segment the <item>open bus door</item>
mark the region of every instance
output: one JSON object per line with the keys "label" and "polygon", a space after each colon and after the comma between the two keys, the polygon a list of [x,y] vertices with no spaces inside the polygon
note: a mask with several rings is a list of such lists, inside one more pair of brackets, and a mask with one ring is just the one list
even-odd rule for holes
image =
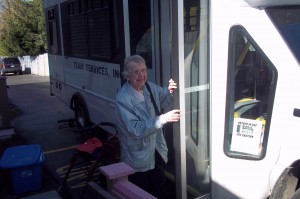
{"label": "open bus door", "polygon": [[[166,86],[169,79],[164,79],[165,74],[161,73],[167,73],[167,71],[170,71],[170,64],[169,45],[167,45],[169,40],[168,27],[168,23],[163,24],[159,21],[169,20],[165,18],[168,17],[168,12],[159,13],[160,11],[161,4],[165,4],[169,2],[161,2],[157,0],[129,0],[123,2],[124,19],[125,55],[126,56],[137,54],[141,55],[145,59],[148,71],[148,80],[158,84]],[[168,72],[167,76],[170,76],[170,72]]]}
{"label": "open bus door", "polygon": [[[173,51],[176,47],[176,41],[181,42],[183,39],[177,39],[171,27],[175,29],[180,22],[173,19],[177,18],[169,13],[172,12],[173,14],[178,13],[173,6],[177,3],[171,1],[145,0],[129,0],[123,2],[124,8],[125,44],[126,56],[138,54],[145,58],[148,69],[148,80],[163,86],[168,85],[168,79],[173,78],[178,82],[180,86],[188,87],[180,90],[189,90],[187,96],[193,102],[188,104],[184,107],[179,108],[183,110],[188,109],[186,117],[194,124],[180,125],[178,124],[167,126],[165,134],[169,150],[169,159],[166,170],[167,177],[176,184],[176,198],[186,198],[188,188],[190,197],[196,197],[201,196],[208,192],[209,186],[209,174],[208,159],[207,155],[208,151],[208,145],[207,130],[203,130],[203,133],[198,134],[197,129],[189,127],[195,126],[207,128],[207,123],[206,119],[207,111],[207,95],[208,91],[207,84],[208,79],[205,77],[207,72],[204,68],[200,70],[195,66],[199,60],[199,49],[195,44],[200,35],[199,28],[195,24],[191,24],[185,34],[186,43],[184,47],[178,47],[179,51],[177,56]],[[199,13],[198,9],[199,1],[186,1],[188,8],[191,13],[188,18],[195,19]],[[183,74],[191,68],[190,74],[193,79],[186,85],[179,74]],[[176,90],[174,95],[175,107],[179,107],[178,100],[180,91]],[[205,99],[200,106],[204,106],[202,111],[195,111],[198,105],[199,97]],[[201,38],[203,45],[201,48],[206,48],[207,42],[207,33]],[[204,15],[203,32],[207,29],[207,23]],[[177,65],[182,61],[182,65],[187,65],[186,69]],[[208,61],[207,60],[201,59],[203,66],[208,66],[204,63]],[[207,5],[203,4],[203,8],[207,13]],[[181,7],[179,12],[183,15],[184,8]],[[200,160],[194,160],[201,152]],[[177,131],[185,125],[188,129],[180,129],[180,133]],[[188,57],[180,57],[188,52]],[[189,144],[185,145],[186,137]],[[200,121],[201,125],[199,123],[199,118],[205,118]],[[180,104],[184,106],[185,103],[181,101]],[[169,23],[174,21],[174,25]],[[183,60],[175,60],[181,58]],[[187,132],[186,136],[183,132]],[[174,58],[171,64],[172,57]],[[203,147],[200,150],[199,146]],[[200,144],[199,140],[202,140]]]}
{"label": "open bus door", "polygon": [[210,110],[209,98],[210,94],[209,77],[209,31],[208,23],[209,9],[209,1],[186,0],[182,1],[174,2],[172,6],[172,61],[173,72],[179,83],[179,92],[175,94],[175,106],[179,106],[182,113],[180,124],[174,124],[174,141],[176,162],[175,166],[176,170],[176,194],[177,198],[188,198],[209,197],[210,187],[210,156],[209,152],[210,146],[209,120]]}
{"label": "open bus door", "polygon": [[[188,0],[183,3],[181,2],[150,0],[129,0],[124,2],[124,21],[126,56],[138,54],[145,58],[148,69],[148,80],[163,86],[167,86],[169,78],[174,78],[179,84],[179,89],[175,91],[174,98],[174,107],[180,107],[184,115],[181,122],[173,125],[173,127],[167,129],[166,138],[169,149],[169,160],[166,172],[167,177],[176,183],[176,198],[193,198],[208,195],[210,186],[209,147],[209,127],[208,123],[209,107],[209,85],[208,54],[207,50],[208,44],[208,1]],[[185,22],[186,26],[182,26]]]}

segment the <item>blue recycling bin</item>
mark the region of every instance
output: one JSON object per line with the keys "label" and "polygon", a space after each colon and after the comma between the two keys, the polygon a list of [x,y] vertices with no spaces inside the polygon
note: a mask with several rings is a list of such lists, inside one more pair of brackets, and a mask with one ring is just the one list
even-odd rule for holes
{"label": "blue recycling bin", "polygon": [[41,146],[37,144],[30,145],[24,145],[12,147],[7,148],[4,152],[0,162],[0,167],[4,169],[10,169],[10,174],[13,193],[17,194],[23,193],[25,192],[36,191],[40,189],[42,185],[42,165],[44,161],[44,154],[42,153]]}

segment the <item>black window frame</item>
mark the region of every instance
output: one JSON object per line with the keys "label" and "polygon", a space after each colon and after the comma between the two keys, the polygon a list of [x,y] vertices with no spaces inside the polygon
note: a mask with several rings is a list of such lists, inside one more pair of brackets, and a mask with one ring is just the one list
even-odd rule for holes
{"label": "black window frame", "polygon": [[[250,35],[245,28],[240,25],[236,25],[231,27],[229,35],[228,58],[227,83],[226,109],[225,116],[225,123],[224,147],[224,152],[228,157],[240,159],[257,160],[262,160],[266,155],[268,139],[270,131],[269,132],[271,122],[272,114],[278,74],[277,69],[264,53],[260,47]],[[257,155],[250,154],[233,151],[230,150],[233,131],[233,123],[235,115],[235,111],[234,109],[236,100],[235,97],[235,83],[236,79],[235,75],[236,73],[235,69],[237,60],[234,54],[236,53],[235,42],[237,32],[240,32],[248,40],[262,60],[266,62],[268,68],[271,73],[272,77],[270,83],[270,87],[268,91],[267,99],[266,104],[267,104],[266,117],[266,123],[264,127],[262,147],[262,151]]]}

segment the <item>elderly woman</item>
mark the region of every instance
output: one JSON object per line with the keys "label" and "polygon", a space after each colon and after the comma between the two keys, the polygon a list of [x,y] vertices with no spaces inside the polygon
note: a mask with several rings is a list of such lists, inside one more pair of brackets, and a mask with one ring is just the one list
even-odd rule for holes
{"label": "elderly woman", "polygon": [[147,81],[147,68],[144,59],[138,55],[133,55],[125,59],[124,64],[124,70],[122,74],[127,81],[122,87],[118,93],[116,98],[117,108],[117,121],[120,131],[119,135],[121,151],[121,160],[129,165],[136,170],[135,174],[129,176],[129,180],[158,198],[163,198],[162,191],[164,187],[163,183],[164,181],[163,167],[168,160],[167,154],[168,150],[162,129],[163,125],[169,122],[177,122],[180,118],[180,110],[172,110],[164,114],[160,114],[158,110],[162,108],[171,108],[172,104],[172,95],[173,91],[176,87],[176,83],[171,79],[168,88],[163,88],[153,83]]}

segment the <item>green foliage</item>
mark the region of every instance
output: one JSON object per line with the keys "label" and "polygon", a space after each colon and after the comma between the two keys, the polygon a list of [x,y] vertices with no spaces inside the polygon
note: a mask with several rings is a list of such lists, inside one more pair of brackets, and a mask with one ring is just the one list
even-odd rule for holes
{"label": "green foliage", "polygon": [[12,55],[16,56],[31,55],[38,55],[44,53],[46,50],[46,37],[44,17],[43,6],[43,0],[34,0],[31,2],[25,2],[21,0],[4,0],[2,3],[3,8],[0,14],[1,19],[0,28],[0,55]]}

